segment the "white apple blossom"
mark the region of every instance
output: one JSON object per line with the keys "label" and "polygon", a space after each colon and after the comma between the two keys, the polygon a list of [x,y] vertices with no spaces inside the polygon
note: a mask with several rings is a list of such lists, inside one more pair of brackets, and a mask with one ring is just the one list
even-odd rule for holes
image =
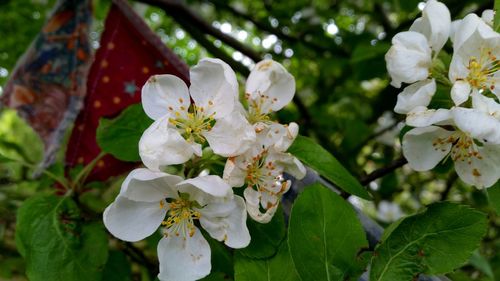
{"label": "white apple blossom", "polygon": [[395,35],[392,40],[392,46],[386,54],[385,57],[389,74],[392,79],[391,83],[395,88],[400,88],[402,83],[412,83],[427,79],[429,75],[429,70],[432,65],[432,51],[425,36],[420,33],[413,31],[408,31],[404,32],[401,32]]}
{"label": "white apple blossom", "polygon": [[142,161],[149,169],[158,170],[161,166],[184,163],[194,155],[201,156],[202,152],[202,146],[206,140],[216,154],[226,157],[239,154],[246,150],[256,138],[253,128],[239,112],[234,110],[235,104],[238,94],[238,85],[235,74],[227,64],[218,59],[204,59],[190,70],[191,84],[189,88],[180,78],[172,75],[157,75],[150,78],[142,89],[142,99],[143,107],[147,115],[155,121],[144,133],[139,143],[139,150]]}
{"label": "white apple blossom", "polygon": [[483,91],[490,91],[500,98],[500,90],[497,86],[500,81],[500,63],[499,59],[500,53],[500,34],[495,31],[475,14],[468,14],[459,24],[457,28],[461,32],[456,32],[454,39],[454,51],[449,71],[449,78],[453,85],[451,92],[451,96],[455,105],[460,105],[468,100],[471,93]]}
{"label": "white apple blossom", "polygon": [[250,123],[259,125],[272,123],[269,116],[270,113],[280,110],[292,100],[295,93],[295,81],[293,76],[280,64],[272,60],[263,60],[255,65],[248,78],[246,84],[245,95],[248,105],[248,110],[247,115]]}
{"label": "white apple blossom", "polygon": [[202,228],[206,230],[210,236],[217,240],[222,241],[228,246],[234,248],[244,248],[250,243],[250,235],[245,223],[247,215],[244,201],[241,197],[234,195],[230,186],[217,176],[210,175],[184,180],[180,177],[160,172],[155,172],[141,167],[131,172],[123,183],[119,194],[113,203],[105,209],[103,216],[104,224],[111,234],[122,240],[136,242],[149,236],[162,226],[164,235],[158,245],[158,254],[160,265],[159,279],[167,281],[186,281],[200,279],[209,274],[211,269],[211,251],[208,243],[194,223],[197,219]]}
{"label": "white apple blossom", "polygon": [[433,52],[435,58],[449,38],[451,26],[451,19],[449,11],[445,5],[435,0],[429,0],[422,12],[422,17],[416,19],[408,31],[399,33],[394,36],[392,40],[392,46],[387,53],[385,57],[389,74],[392,80],[390,84],[400,89],[402,83],[407,83],[409,84],[427,79],[430,74],[430,70],[432,66]]}
{"label": "white apple blossom", "polygon": [[451,17],[448,8],[442,3],[435,0],[428,0],[422,12],[422,17],[416,19],[410,28],[410,31],[415,31],[424,35],[427,39],[431,48],[436,55],[439,52],[448,40],[450,34],[451,22]]}
{"label": "white apple blossom", "polygon": [[449,157],[454,161],[455,169],[460,178],[467,183],[481,188],[493,186],[500,177],[500,108],[494,100],[475,93],[473,97],[473,108],[456,107],[449,110],[441,109],[437,111],[426,111],[430,113],[414,117],[414,123],[422,125],[407,132],[403,138],[403,153],[412,168],[418,171],[426,171],[432,169],[440,162]]}
{"label": "white apple blossom", "polygon": [[[290,180],[284,180],[283,175],[284,172],[288,173],[298,179],[304,178],[306,172],[305,168],[300,161],[290,154],[285,152],[291,144],[297,135],[297,130],[293,129],[289,131],[289,127],[274,123],[259,132],[255,145],[243,154],[235,157],[228,158],[225,166],[223,178],[233,187],[238,187],[245,186],[244,196],[246,200],[247,211],[252,218],[257,221],[263,223],[269,222],[272,218],[278,207],[282,195],[288,191],[291,184]],[[291,127],[297,127],[293,122]]]}

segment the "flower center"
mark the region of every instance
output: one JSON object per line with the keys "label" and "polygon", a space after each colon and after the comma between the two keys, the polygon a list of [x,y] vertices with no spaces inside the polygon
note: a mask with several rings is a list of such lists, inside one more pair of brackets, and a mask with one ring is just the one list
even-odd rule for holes
{"label": "flower center", "polygon": [[191,142],[204,143],[205,139],[202,133],[211,130],[215,122],[214,117],[215,113],[208,115],[205,112],[204,108],[193,105],[192,107],[192,111],[187,113],[187,117],[183,117],[179,112],[175,112],[175,118],[169,118],[169,123],[174,126],[185,139]]}
{"label": "flower center", "polygon": [[472,164],[472,158],[474,157],[480,160],[483,158],[479,152],[478,147],[471,136],[461,131],[457,131],[447,138],[439,138],[434,141],[433,144],[435,150],[439,150],[446,151],[445,145],[449,144],[453,144],[449,155],[453,161],[466,161],[470,164]]}
{"label": "flower center", "polygon": [[285,187],[286,189],[286,183],[283,178],[281,169],[278,169],[273,161],[267,161],[267,151],[265,150],[259,154],[252,158],[251,162],[247,164],[246,169],[246,173],[245,182],[248,188],[254,188],[261,192],[265,192],[269,193],[273,195],[279,195],[283,193]]}
{"label": "flower center", "polygon": [[496,82],[498,82],[499,78],[495,76],[500,69],[500,62],[495,55],[492,54],[491,50],[487,49],[481,49],[480,55],[479,59],[475,57],[470,57],[468,67],[469,73],[466,79],[470,85],[474,87],[474,88],[486,90],[489,87],[490,90],[494,90]]}
{"label": "flower center", "polygon": [[[191,201],[183,197],[181,193],[181,197],[168,202],[169,206],[169,210],[167,214],[167,218],[161,224],[167,228],[165,235],[172,234],[177,236],[181,235],[184,237],[190,236],[191,238],[195,233],[196,228],[194,224],[194,219],[200,219],[201,215],[199,211],[194,210],[193,207],[196,207],[199,203]],[[163,208],[165,203],[162,200],[160,203],[160,208]]]}
{"label": "flower center", "polygon": [[[245,98],[248,102],[248,114],[249,112],[248,120],[250,124],[254,124],[260,122],[266,123],[270,123],[271,121],[269,114],[269,109],[265,108],[269,103],[270,96],[265,95],[261,94],[255,99],[251,99],[251,94],[245,94]],[[276,98],[270,102],[272,103],[276,102]]]}

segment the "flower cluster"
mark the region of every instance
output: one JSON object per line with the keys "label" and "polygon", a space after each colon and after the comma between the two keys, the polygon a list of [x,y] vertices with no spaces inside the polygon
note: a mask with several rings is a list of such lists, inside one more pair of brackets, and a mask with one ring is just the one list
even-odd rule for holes
{"label": "flower cluster", "polygon": [[[257,64],[247,80],[244,99],[240,102],[236,75],[228,65],[219,59],[204,59],[190,70],[190,87],[174,75],[157,75],[150,78],[142,89],[142,102],[145,113],[155,122],[143,133],[139,143],[139,153],[145,168],[137,168],[127,176],[115,201],[105,210],[103,218],[106,228],[119,239],[132,242],[147,238],[161,227],[163,236],[158,245],[158,256],[160,264],[159,280],[197,280],[209,274],[211,269],[211,253],[209,245],[200,228],[213,238],[232,248],[244,248],[250,243],[250,235],[246,225],[247,214],[256,221],[263,223],[269,222],[276,211],[282,195],[290,188],[290,181],[283,178],[285,172],[300,179],[305,176],[305,168],[298,160],[286,151],[298,134],[298,126],[294,123],[283,125],[272,119],[272,115],[290,102],[295,94],[295,79],[277,62],[268,59]],[[233,193],[233,187],[244,187],[243,198]]]}
{"label": "flower cluster", "polygon": [[[415,20],[409,31],[396,34],[392,40],[392,46],[386,55],[387,68],[394,87],[400,88],[403,83],[408,84],[398,96],[394,112],[406,115],[406,124],[413,128],[403,136],[402,145],[403,153],[412,168],[418,171],[430,170],[440,163],[451,159],[458,176],[465,182],[480,188],[489,187],[496,183],[500,177],[500,86],[500,34],[492,30],[493,18],[493,10],[485,11],[481,17],[471,14],[452,22],[449,11],[445,5],[435,0],[428,0],[421,17]],[[453,51],[452,58],[442,49],[450,39]]]}

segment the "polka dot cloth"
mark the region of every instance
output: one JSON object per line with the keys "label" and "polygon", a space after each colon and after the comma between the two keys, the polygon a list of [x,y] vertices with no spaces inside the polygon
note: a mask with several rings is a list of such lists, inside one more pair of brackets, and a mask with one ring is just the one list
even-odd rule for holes
{"label": "polka dot cloth", "polygon": [[[69,141],[66,157],[67,169],[79,164],[86,164],[90,162],[100,153],[100,149],[96,142],[96,131],[100,117],[110,118],[116,116],[129,105],[140,102],[140,91],[142,86],[151,75],[168,73],[179,76],[184,81],[188,82],[188,67],[174,55],[134,12],[125,1],[115,0],[106,19],[105,28],[101,38],[101,48],[96,52],[95,59],[90,71],[87,86],[87,95],[84,108],[78,117],[73,131]],[[110,156],[106,156],[99,161],[87,180],[105,180],[110,177],[124,173],[135,167],[138,163],[122,162]]]}

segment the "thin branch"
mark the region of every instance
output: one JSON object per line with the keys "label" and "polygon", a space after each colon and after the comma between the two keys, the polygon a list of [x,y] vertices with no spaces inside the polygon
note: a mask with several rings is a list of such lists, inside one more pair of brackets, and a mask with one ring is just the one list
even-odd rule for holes
{"label": "thin branch", "polygon": [[246,66],[239,62],[235,60],[227,53],[222,49],[215,46],[200,30],[193,26],[192,26],[190,22],[182,17],[172,16],[181,27],[187,32],[202,46],[210,53],[228,63],[234,70],[238,72],[244,76],[249,76],[250,70]]}
{"label": "thin branch", "polygon": [[449,176],[446,182],[446,186],[445,190],[441,193],[441,200],[446,200],[451,190],[458,178],[458,177],[457,173],[453,172],[449,175]]}
{"label": "thin branch", "polygon": [[382,177],[407,164],[407,160],[403,157],[400,157],[388,165],[376,170],[360,179],[360,183],[363,185],[366,185],[375,180]]}
{"label": "thin branch", "polygon": [[155,276],[158,274],[158,270],[159,266],[157,262],[152,261],[146,257],[142,251],[129,242],[125,242],[123,243],[124,247],[124,253],[127,255],[136,262],[146,267],[148,270],[150,276]]}
{"label": "thin branch", "polygon": [[[340,55],[344,56],[349,54],[345,50],[338,48],[334,48],[320,45],[313,42],[305,39],[305,33],[298,36],[285,33],[280,29],[274,27],[268,23],[260,21],[256,19],[249,14],[247,14],[233,7],[225,1],[217,0],[204,0],[205,2],[209,2],[213,4],[217,9],[223,9],[231,13],[237,17],[239,17],[252,23],[256,27],[261,30],[275,35],[282,39],[286,40],[290,43],[300,43],[305,46],[308,47],[316,52],[322,53],[323,52],[329,52],[333,54]],[[329,46],[336,46],[333,43]]]}
{"label": "thin branch", "polygon": [[200,31],[198,32],[211,35],[217,38],[229,46],[239,51],[251,59],[256,62],[260,60],[262,56],[236,39],[226,34],[215,28],[210,24],[205,21],[195,13],[188,8],[185,4],[180,1],[172,0],[137,0],[140,2],[152,5],[162,9],[170,16],[177,20],[182,19],[190,25],[195,26]]}

